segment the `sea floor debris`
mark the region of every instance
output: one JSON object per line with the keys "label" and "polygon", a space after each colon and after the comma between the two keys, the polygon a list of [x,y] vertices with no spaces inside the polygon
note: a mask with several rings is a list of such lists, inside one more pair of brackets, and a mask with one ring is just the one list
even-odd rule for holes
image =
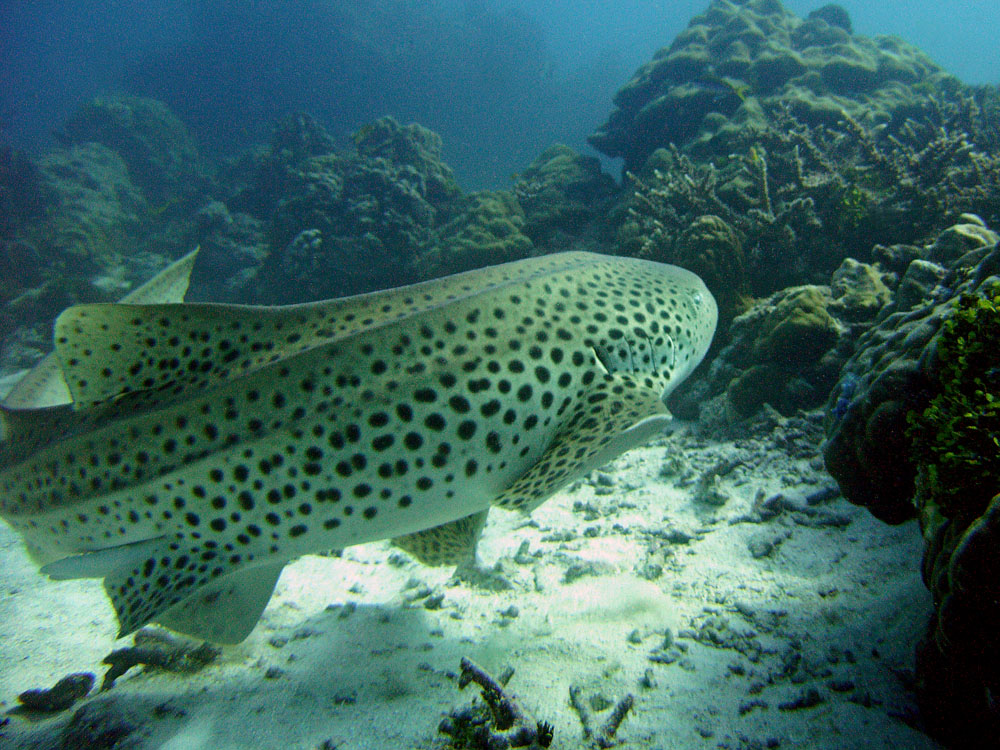
{"label": "sea floor debris", "polygon": [[629,694],[620,699],[611,712],[603,725],[595,732],[593,726],[593,718],[582,697],[582,689],[575,685],[570,687],[569,693],[571,705],[578,715],[583,728],[584,739],[587,740],[586,750],[603,750],[614,747],[621,743],[616,737],[617,732],[625,718],[634,707],[635,699],[633,695]]}
{"label": "sea floor debris", "polygon": [[553,740],[553,727],[546,722],[535,720],[529,712],[523,708],[517,696],[506,690],[506,684],[513,675],[513,669],[506,669],[498,680],[467,658],[462,658],[458,683],[460,690],[471,683],[478,685],[485,705],[474,705],[455,710],[440,723],[439,732],[452,736],[454,748],[474,748],[482,750],[505,750],[509,748],[548,748]]}
{"label": "sea floor debris", "polygon": [[110,665],[102,680],[101,691],[109,690],[117,679],[134,666],[150,666],[172,672],[192,673],[198,671],[216,659],[222,653],[220,649],[208,643],[196,645],[161,631],[150,629],[145,629],[137,632],[134,637],[134,645],[113,651],[103,659],[103,663]]}
{"label": "sea floor debris", "polygon": [[58,712],[69,708],[78,700],[88,695],[95,681],[95,676],[91,673],[73,673],[59,680],[53,687],[45,689],[30,689],[19,694],[18,700],[24,710],[33,712],[48,713]]}

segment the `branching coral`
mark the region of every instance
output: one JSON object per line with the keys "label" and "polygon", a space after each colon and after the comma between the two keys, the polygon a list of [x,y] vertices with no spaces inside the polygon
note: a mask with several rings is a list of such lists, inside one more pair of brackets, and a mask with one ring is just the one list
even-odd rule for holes
{"label": "branching coral", "polygon": [[[635,188],[619,233],[619,242],[631,253],[669,260],[677,237],[699,217],[707,214],[719,217],[736,231],[747,255],[747,279],[754,294],[762,295],[791,284],[822,283],[845,257],[867,258],[874,239],[884,243],[922,243],[964,212],[977,213],[987,221],[1000,220],[1000,157],[981,148],[958,125],[973,119],[957,105],[941,104],[922,120],[908,119],[892,130],[883,124],[863,124],[843,110],[838,124],[804,124],[786,102],[765,109],[767,127],[750,129],[731,138],[735,150],[725,158],[696,158],[675,146],[654,152],[641,175],[628,174]],[[975,130],[993,142],[984,125]]]}

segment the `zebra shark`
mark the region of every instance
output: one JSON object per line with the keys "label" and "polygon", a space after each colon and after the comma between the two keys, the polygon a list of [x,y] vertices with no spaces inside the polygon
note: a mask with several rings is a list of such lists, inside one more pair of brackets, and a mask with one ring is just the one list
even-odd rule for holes
{"label": "zebra shark", "polygon": [[717,304],[699,277],[679,267],[638,259],[571,251],[513,262],[361,296],[279,307],[180,303],[194,256],[187,256],[126,303],[74,305],[54,322],[54,354],[0,409],[0,516],[21,535],[34,561],[52,578],[102,578],[124,636],[152,620],[179,632],[221,643],[238,643],[254,629],[284,565],[300,555],[388,538],[427,564],[453,564],[470,556],[491,506],[530,512],[563,485],[651,438],[671,419],[663,400],[703,360],[717,324]]}

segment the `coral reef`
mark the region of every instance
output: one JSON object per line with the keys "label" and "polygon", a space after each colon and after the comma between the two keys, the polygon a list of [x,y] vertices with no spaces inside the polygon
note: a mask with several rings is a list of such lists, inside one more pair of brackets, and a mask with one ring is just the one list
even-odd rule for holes
{"label": "coral reef", "polygon": [[130,176],[153,204],[164,204],[196,189],[202,172],[196,144],[184,124],[160,101],[141,97],[113,96],[96,98],[80,106],[54,134],[63,146],[74,146],[92,142],[101,144],[119,154],[128,166]]}
{"label": "coral reef", "polygon": [[[935,611],[917,653],[917,686],[924,720],[934,733],[953,742],[983,742],[1000,728],[1000,711],[990,696],[999,691],[1000,651],[991,644],[1000,613],[997,607],[997,535],[1000,531],[998,468],[995,457],[1000,438],[997,410],[996,350],[1000,343],[1000,246],[995,235],[969,215],[912,258],[899,283],[897,296],[859,341],[828,401],[826,464],[848,500],[867,507],[875,516],[893,524],[917,516],[925,541],[923,577],[934,598]],[[889,259],[901,256],[886,248],[882,252]]]}
{"label": "coral reef", "polygon": [[77,302],[102,300],[119,291],[125,258],[135,254],[133,249],[143,231],[141,220],[145,204],[141,193],[131,180],[125,163],[116,153],[96,142],[63,149],[57,149],[41,157],[34,166],[38,195],[44,196],[44,215],[35,219],[23,214],[18,216],[10,238],[0,241],[0,266],[6,270],[0,290],[4,311],[0,329],[8,336],[17,328],[47,326],[49,321],[64,308]]}
{"label": "coral reef", "polygon": [[[953,313],[952,299],[959,293],[974,291],[989,273],[993,235],[982,232],[979,246],[970,253],[978,262],[969,266],[968,252],[953,262],[954,268],[930,261],[930,255],[940,253],[942,239],[920,250],[921,257],[913,257],[898,283],[896,299],[882,310],[874,325],[860,336],[854,352],[841,371],[839,384],[829,394],[828,440],[824,450],[827,467],[840,484],[848,500],[867,507],[880,519],[894,524],[915,516],[913,498],[915,471],[910,459],[912,446],[907,436],[907,413],[925,410],[934,393],[931,353],[944,320]],[[978,232],[972,229],[955,227],[942,234],[942,238]],[[986,229],[972,217],[967,217],[965,227],[972,225]],[[849,403],[837,405],[845,397]]]}
{"label": "coral reef", "polygon": [[420,278],[432,278],[488,265],[522,259],[531,255],[534,248],[532,241],[525,234],[525,216],[521,206],[511,193],[500,191],[480,191],[463,199],[464,208],[452,219],[437,230],[433,239],[414,261],[414,274]]}
{"label": "coral reef", "polygon": [[952,717],[956,706],[974,706],[981,721],[974,727],[962,726],[962,733],[972,730],[972,737],[995,735],[1000,728],[1000,707],[986,697],[1000,692],[1000,647],[993,636],[1000,617],[997,577],[1000,572],[1000,386],[997,379],[997,354],[1000,340],[1000,281],[995,275],[978,287],[977,293],[963,293],[955,300],[927,361],[935,394],[924,409],[909,412],[907,436],[912,446],[912,462],[916,468],[914,500],[927,544],[923,567],[924,579],[934,596],[936,613],[918,650],[918,687],[926,720],[937,730],[953,736],[956,728]]}
{"label": "coral reef", "polygon": [[81,106],[55,134],[62,146],[34,159],[6,148],[0,155],[0,264],[9,270],[0,286],[0,298],[5,303],[0,329],[4,337],[4,365],[26,367],[45,350],[51,319],[64,308],[75,303],[115,298],[196,243],[190,218],[209,185],[193,140],[182,123],[161,102],[127,97],[97,98]]}
{"label": "coral reef", "polygon": [[595,242],[594,233],[601,231],[598,222],[602,212],[610,203],[616,191],[616,185],[610,176],[602,171],[598,159],[580,155],[568,146],[558,144],[548,148],[533,161],[515,181],[514,194],[525,215],[524,233],[535,243],[552,252],[578,245],[583,237]]}
{"label": "coral reef", "polygon": [[813,408],[822,403],[834,382],[845,357],[841,350],[850,336],[850,328],[835,316],[836,303],[828,286],[807,286],[787,288],[755,303],[732,321],[728,333],[729,341],[718,353],[696,397],[699,401],[721,396],[729,419],[738,421],[752,415],[766,403],[788,417],[801,409]]}
{"label": "coral reef", "polygon": [[435,229],[447,223],[461,194],[447,166],[440,159],[441,140],[437,135],[418,125],[401,126],[390,118],[383,118],[357,131],[353,138],[357,151],[353,154],[330,153],[308,157],[291,168],[266,235],[272,249],[253,286],[255,300],[277,302],[339,296],[417,281],[415,265],[420,252],[433,245]]}
{"label": "coral reef", "polygon": [[890,122],[912,104],[901,99],[899,88],[919,81],[929,89],[954,92],[960,84],[931,61],[923,52],[899,39],[888,37],[869,38],[852,35],[846,12],[825,8],[804,20],[785,10],[776,0],[715,0],[705,12],[693,18],[686,29],[638,70],[614,98],[615,110],[589,140],[597,149],[611,156],[624,158],[627,170],[638,170],[655,150],[672,142],[680,146],[697,141],[703,154],[731,152],[736,131],[767,128],[763,113],[776,101],[790,102],[795,116],[808,123],[835,125],[846,113],[857,120],[869,116],[876,122]]}
{"label": "coral reef", "polygon": [[513,670],[507,669],[498,680],[467,658],[462,658],[458,685],[461,689],[473,683],[480,687],[484,710],[477,710],[475,704],[472,708],[455,710],[439,725],[439,732],[451,736],[450,747],[489,750],[504,750],[508,748],[548,748],[553,740],[553,729],[548,723],[535,720],[521,705],[516,696],[507,691],[506,684],[513,675]]}
{"label": "coral reef", "polygon": [[602,726],[595,731],[593,724],[593,718],[582,696],[582,689],[575,685],[570,687],[569,694],[570,704],[579,717],[582,727],[587,750],[596,750],[617,747],[621,743],[616,737],[617,732],[629,712],[633,709],[635,702],[634,695],[628,694],[615,704],[610,714]]}
{"label": "coral reef", "polygon": [[790,285],[827,283],[831,272],[847,257],[868,262],[874,239],[885,244],[924,243],[966,212],[979,213],[988,223],[1000,220],[1000,163],[995,115],[1000,103],[996,88],[963,86],[915,49],[896,39],[851,36],[843,13],[828,6],[804,21],[783,10],[778,2],[719,0],[618,92],[616,112],[591,140],[600,151],[623,158],[633,190],[611,214],[611,226],[628,253],[670,258],[676,238],[701,216],[714,215],[734,229],[746,257],[744,287],[758,297]]}
{"label": "coral reef", "polygon": [[602,211],[614,194],[614,181],[600,171],[597,159],[582,157],[566,146],[553,146],[536,159],[517,180],[512,191],[482,191],[463,196],[441,154],[441,140],[435,133],[415,124],[404,126],[387,117],[364,126],[353,135],[354,151],[314,153],[331,143],[312,120],[298,114],[293,122],[283,121],[269,150],[253,169],[253,175],[227,205],[267,219],[266,241],[270,249],[250,287],[252,300],[278,302],[337,296],[393,286],[571,247],[594,249],[604,228]]}

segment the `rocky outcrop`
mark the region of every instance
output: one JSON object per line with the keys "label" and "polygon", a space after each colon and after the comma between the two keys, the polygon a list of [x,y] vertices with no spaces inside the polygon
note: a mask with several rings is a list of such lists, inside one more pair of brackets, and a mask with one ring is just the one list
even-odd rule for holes
{"label": "rocky outcrop", "polygon": [[1000,690],[1000,651],[994,635],[1000,622],[1000,552],[1000,467],[996,447],[1000,442],[1000,390],[996,374],[1000,335],[1000,248],[995,234],[968,216],[965,223],[948,229],[905,268],[895,302],[886,308],[872,328],[862,336],[829,399],[824,461],[847,499],[891,524],[918,517],[925,542],[923,577],[934,598],[935,614],[917,651],[917,683],[924,719],[935,733],[961,746],[990,744],[1000,726],[1000,710],[990,696]]}

